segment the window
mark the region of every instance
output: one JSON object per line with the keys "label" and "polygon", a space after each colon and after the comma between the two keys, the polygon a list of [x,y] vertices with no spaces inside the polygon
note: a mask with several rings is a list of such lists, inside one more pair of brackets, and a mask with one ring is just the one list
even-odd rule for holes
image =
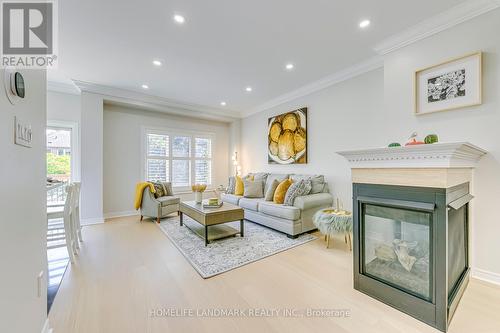
{"label": "window", "polygon": [[208,138],[195,138],[195,183],[211,184],[211,148],[212,140]]}
{"label": "window", "polygon": [[212,179],[211,171],[212,169],[212,136],[148,130],[146,133],[146,179],[149,181],[171,181],[174,188],[189,189],[192,183],[200,183],[211,185]]}
{"label": "window", "polygon": [[47,177],[64,182],[69,182],[71,179],[72,167],[71,158],[72,136],[72,128],[67,128],[51,126],[46,128],[47,160]]}
{"label": "window", "polygon": [[191,149],[191,137],[187,136],[174,136],[172,144],[172,187],[188,187],[190,184],[190,177],[191,169],[190,165]]}
{"label": "window", "polygon": [[169,173],[169,136],[165,135],[152,134],[148,134],[147,139],[147,163],[146,167],[147,173],[147,180],[154,181],[158,181],[167,182],[170,180]]}

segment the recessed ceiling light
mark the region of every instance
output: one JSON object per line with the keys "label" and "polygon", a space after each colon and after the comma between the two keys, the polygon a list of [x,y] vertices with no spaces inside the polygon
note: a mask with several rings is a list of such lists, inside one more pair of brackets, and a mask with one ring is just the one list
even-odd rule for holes
{"label": "recessed ceiling light", "polygon": [[247,87],[245,88],[246,92],[252,92],[253,88],[249,86],[250,87]]}
{"label": "recessed ceiling light", "polygon": [[141,88],[142,87],[144,89],[149,89],[149,86],[146,84],[142,84]]}
{"label": "recessed ceiling light", "polygon": [[181,24],[185,23],[185,19],[182,15],[176,14],[173,18],[175,22]]}
{"label": "recessed ceiling light", "polygon": [[366,28],[371,24],[370,20],[363,20],[359,23],[359,27],[362,28]]}
{"label": "recessed ceiling light", "polygon": [[163,63],[159,60],[153,60],[153,62],[152,63],[156,66],[161,66],[162,64]]}
{"label": "recessed ceiling light", "polygon": [[224,101],[223,101],[219,104],[222,106],[226,106],[228,104]]}
{"label": "recessed ceiling light", "polygon": [[290,63],[286,64],[285,68],[288,70],[293,70],[294,68],[294,64]]}

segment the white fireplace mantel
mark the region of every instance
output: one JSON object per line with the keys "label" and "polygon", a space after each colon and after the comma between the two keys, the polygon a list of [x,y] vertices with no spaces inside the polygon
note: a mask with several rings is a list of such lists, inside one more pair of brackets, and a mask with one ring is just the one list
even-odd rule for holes
{"label": "white fireplace mantel", "polygon": [[478,160],[487,152],[469,143],[437,143],[413,146],[367,149],[337,152],[349,161],[352,172],[352,183],[382,184],[387,185],[415,186],[447,188],[472,181],[472,171]]}
{"label": "white fireplace mantel", "polygon": [[476,146],[466,142],[458,143],[441,143],[417,145],[412,146],[366,149],[337,152],[348,160],[352,169],[381,168],[474,168],[477,162],[482,156],[486,154],[486,151]]}

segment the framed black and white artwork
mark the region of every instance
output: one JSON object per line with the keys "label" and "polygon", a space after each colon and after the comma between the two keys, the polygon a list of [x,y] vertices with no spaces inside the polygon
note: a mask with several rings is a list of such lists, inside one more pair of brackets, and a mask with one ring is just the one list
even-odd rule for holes
{"label": "framed black and white artwork", "polygon": [[478,105],[482,103],[482,52],[477,52],[417,71],[415,74],[415,113],[418,115]]}

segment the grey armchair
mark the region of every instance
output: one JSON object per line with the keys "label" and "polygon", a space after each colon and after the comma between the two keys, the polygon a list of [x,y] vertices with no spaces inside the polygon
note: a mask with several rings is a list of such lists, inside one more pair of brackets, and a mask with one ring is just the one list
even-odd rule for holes
{"label": "grey armchair", "polygon": [[154,194],[150,191],[149,187],[146,187],[143,192],[142,202],[141,207],[141,222],[144,216],[149,217],[156,219],[157,223],[160,223],[160,219],[166,217],[166,216],[175,212],[179,213],[179,208],[180,198],[171,195],[155,198]]}

